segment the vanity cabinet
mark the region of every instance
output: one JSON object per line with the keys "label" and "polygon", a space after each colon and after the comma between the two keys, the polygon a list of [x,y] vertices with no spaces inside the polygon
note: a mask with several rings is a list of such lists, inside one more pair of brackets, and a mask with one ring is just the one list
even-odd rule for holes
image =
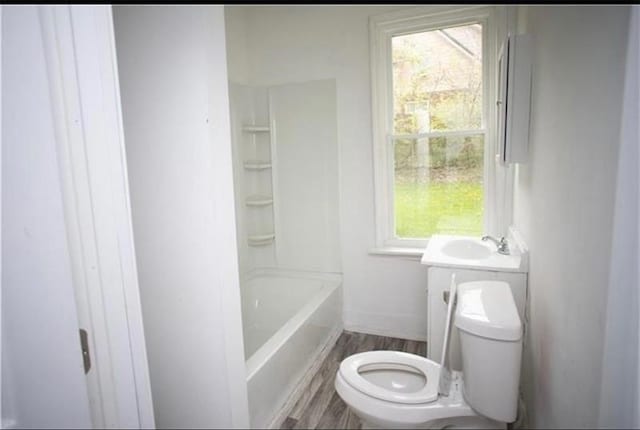
{"label": "vanity cabinet", "polygon": [[[523,326],[525,322],[525,310],[527,291],[527,273],[507,272],[430,266],[428,270],[428,326],[427,357],[439,363],[441,358],[447,308],[447,304],[444,293],[449,291],[452,275],[456,274],[456,284],[472,281],[490,280],[507,282],[510,286]],[[450,347],[450,362],[453,370],[461,370],[461,360],[459,338],[457,330],[453,329]]]}

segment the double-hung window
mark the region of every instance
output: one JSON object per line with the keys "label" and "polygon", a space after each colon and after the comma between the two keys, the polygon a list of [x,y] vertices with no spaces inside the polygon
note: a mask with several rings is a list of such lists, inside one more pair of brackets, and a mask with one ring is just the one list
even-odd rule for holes
{"label": "double-hung window", "polygon": [[429,237],[435,234],[468,235],[477,236],[486,231],[492,191],[489,185],[494,163],[489,143],[493,141],[492,119],[495,114],[494,80],[488,78],[493,75],[494,48],[493,35],[493,7],[444,7],[428,6],[371,18],[370,24],[371,49],[374,155],[375,168],[377,244],[379,248],[404,246],[411,247],[424,246]]}

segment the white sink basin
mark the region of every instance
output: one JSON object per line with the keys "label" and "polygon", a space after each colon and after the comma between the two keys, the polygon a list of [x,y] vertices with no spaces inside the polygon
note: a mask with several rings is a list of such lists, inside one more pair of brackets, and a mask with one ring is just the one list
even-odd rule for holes
{"label": "white sink basin", "polygon": [[447,255],[454,258],[477,260],[489,258],[492,252],[484,243],[481,244],[474,240],[464,239],[455,239],[446,243],[442,248],[442,252]]}
{"label": "white sink basin", "polygon": [[498,254],[495,243],[487,241],[482,241],[480,237],[447,236],[443,235],[434,235],[430,239],[421,260],[422,264],[431,266],[448,267],[514,272],[527,272],[527,254],[521,252],[515,244],[509,242],[511,255]]}

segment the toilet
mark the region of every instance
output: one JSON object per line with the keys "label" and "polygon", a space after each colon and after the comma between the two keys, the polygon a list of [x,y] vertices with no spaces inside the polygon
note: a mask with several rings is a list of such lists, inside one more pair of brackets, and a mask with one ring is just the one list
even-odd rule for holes
{"label": "toilet", "polygon": [[[509,285],[498,281],[481,281],[456,284],[453,278],[451,283],[442,357],[439,363],[418,355],[395,351],[372,351],[351,355],[341,362],[335,381],[335,390],[356,415],[360,417],[365,428],[506,428],[506,424],[516,421],[522,345],[522,326]],[[448,362],[448,347],[455,310],[455,326],[459,331],[462,359],[462,372],[451,371]]]}

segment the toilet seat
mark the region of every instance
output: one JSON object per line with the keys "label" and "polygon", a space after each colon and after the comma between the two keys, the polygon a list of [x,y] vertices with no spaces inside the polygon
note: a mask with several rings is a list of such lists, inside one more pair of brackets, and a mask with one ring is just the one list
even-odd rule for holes
{"label": "toilet seat", "polygon": [[[397,351],[370,351],[363,353],[355,354],[342,361],[339,372],[347,383],[362,393],[380,400],[403,404],[420,404],[431,403],[438,399],[438,384],[440,372],[440,365],[426,358],[413,354]],[[364,378],[361,373],[363,369],[372,370],[407,371],[419,373],[426,379],[424,387],[417,391],[409,392],[394,391],[375,384]]]}
{"label": "toilet seat", "polygon": [[[439,396],[430,402],[418,404],[401,403],[378,399],[356,388],[344,378],[342,372],[338,370],[336,374],[335,385],[336,391],[340,396],[359,417],[371,426],[383,428],[439,428],[452,423],[458,419],[484,420],[464,401],[459,372],[453,372],[451,390],[448,396]],[[492,428],[492,425],[484,425],[479,428]],[[447,420],[445,424],[439,425],[440,420]],[[426,361],[423,357],[418,357]],[[465,424],[465,428],[470,426]]]}
{"label": "toilet seat", "polygon": [[457,290],[454,276],[452,276],[446,322],[441,363],[437,363],[424,357],[399,351],[374,351],[355,354],[343,360],[336,374],[334,385],[337,393],[355,414],[362,419],[363,423],[371,428],[472,428],[506,428],[506,424],[484,416],[475,411],[465,399],[466,388],[461,372],[451,370],[448,364],[448,350]]}

